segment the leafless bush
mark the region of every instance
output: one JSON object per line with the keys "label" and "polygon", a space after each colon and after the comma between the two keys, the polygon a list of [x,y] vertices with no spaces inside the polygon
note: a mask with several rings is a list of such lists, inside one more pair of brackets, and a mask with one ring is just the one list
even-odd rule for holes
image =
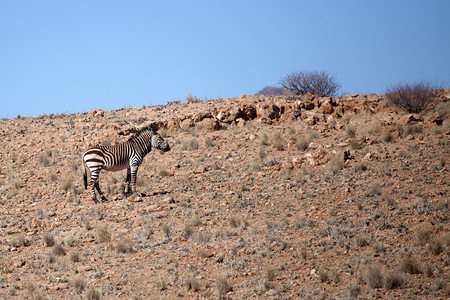
{"label": "leafless bush", "polygon": [[422,111],[426,108],[433,103],[433,99],[435,95],[432,85],[429,83],[423,82],[411,83],[402,83],[398,84],[391,88],[387,89],[387,98],[390,103],[396,106],[406,110],[410,113],[418,113]]}
{"label": "leafless bush", "polygon": [[303,71],[299,72],[294,72],[289,74],[282,78],[280,83],[284,89],[285,89],[296,95],[304,95],[310,93],[314,95],[322,97],[331,96],[336,96],[341,88],[341,84],[336,80],[335,74],[330,74],[324,71]]}

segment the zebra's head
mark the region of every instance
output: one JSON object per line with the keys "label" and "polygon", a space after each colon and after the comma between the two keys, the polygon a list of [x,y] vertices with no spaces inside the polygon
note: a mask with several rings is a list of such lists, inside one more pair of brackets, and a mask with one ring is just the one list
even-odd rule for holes
{"label": "zebra's head", "polygon": [[154,133],[151,138],[151,145],[152,147],[163,151],[166,152],[170,150],[170,146],[169,145],[159,134],[155,133]]}

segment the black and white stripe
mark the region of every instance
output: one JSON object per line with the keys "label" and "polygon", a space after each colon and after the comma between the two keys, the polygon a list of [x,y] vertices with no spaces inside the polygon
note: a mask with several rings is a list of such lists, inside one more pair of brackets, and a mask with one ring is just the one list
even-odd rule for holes
{"label": "black and white stripe", "polygon": [[82,155],[83,163],[83,175],[85,188],[87,189],[87,172],[89,169],[90,177],[90,184],[93,201],[97,202],[95,188],[103,201],[107,200],[99,186],[99,175],[102,169],[109,171],[118,171],[126,168],[127,172],[126,183],[124,192],[128,195],[131,182],[131,192],[135,192],[136,180],[137,171],[147,153],[151,152],[151,148],[159,149],[165,152],[171,149],[168,144],[160,135],[150,129],[146,128],[140,131],[126,142],[111,146],[100,146],[89,149]]}

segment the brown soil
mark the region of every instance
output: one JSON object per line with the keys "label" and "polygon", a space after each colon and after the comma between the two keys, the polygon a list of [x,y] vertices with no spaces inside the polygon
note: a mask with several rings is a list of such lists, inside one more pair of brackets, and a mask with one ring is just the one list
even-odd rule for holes
{"label": "brown soil", "polygon": [[[244,96],[240,98],[108,111],[94,111],[89,113],[0,120],[1,155],[0,160],[0,298],[57,299],[108,299],[211,298],[240,299],[325,299],[370,298],[377,297],[443,299],[449,297],[450,242],[449,209],[449,108],[450,90],[442,90],[433,108],[418,115],[410,115],[388,105],[384,95],[356,95],[337,98],[295,99]],[[94,204],[81,182],[81,154],[93,144],[122,142],[143,126],[155,126],[172,146],[172,151],[163,154],[153,150],[146,158],[138,173],[138,192],[127,198],[122,193],[125,172],[102,172],[99,183],[110,201]]]}

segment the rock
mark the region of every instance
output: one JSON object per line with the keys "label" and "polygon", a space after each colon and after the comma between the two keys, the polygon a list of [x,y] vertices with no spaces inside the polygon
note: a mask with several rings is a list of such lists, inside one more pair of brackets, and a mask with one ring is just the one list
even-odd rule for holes
{"label": "rock", "polygon": [[199,127],[203,128],[207,130],[212,131],[221,129],[221,127],[220,122],[216,119],[209,118],[205,118],[205,119],[198,123]]}
{"label": "rock", "polygon": [[426,124],[429,125],[435,125],[442,126],[443,122],[443,120],[436,112],[435,114],[426,120]]}
{"label": "rock", "polygon": [[104,111],[102,110],[92,110],[94,111],[89,112],[89,116],[92,117],[104,117]]}
{"label": "rock", "polygon": [[420,122],[423,122],[423,118],[419,115],[415,114],[409,114],[400,118],[400,119],[398,122],[399,125],[412,125],[416,124]]}
{"label": "rock", "polygon": [[186,129],[191,128],[195,126],[195,123],[193,119],[189,118],[187,118],[180,122],[179,126],[181,127],[179,128]]}

